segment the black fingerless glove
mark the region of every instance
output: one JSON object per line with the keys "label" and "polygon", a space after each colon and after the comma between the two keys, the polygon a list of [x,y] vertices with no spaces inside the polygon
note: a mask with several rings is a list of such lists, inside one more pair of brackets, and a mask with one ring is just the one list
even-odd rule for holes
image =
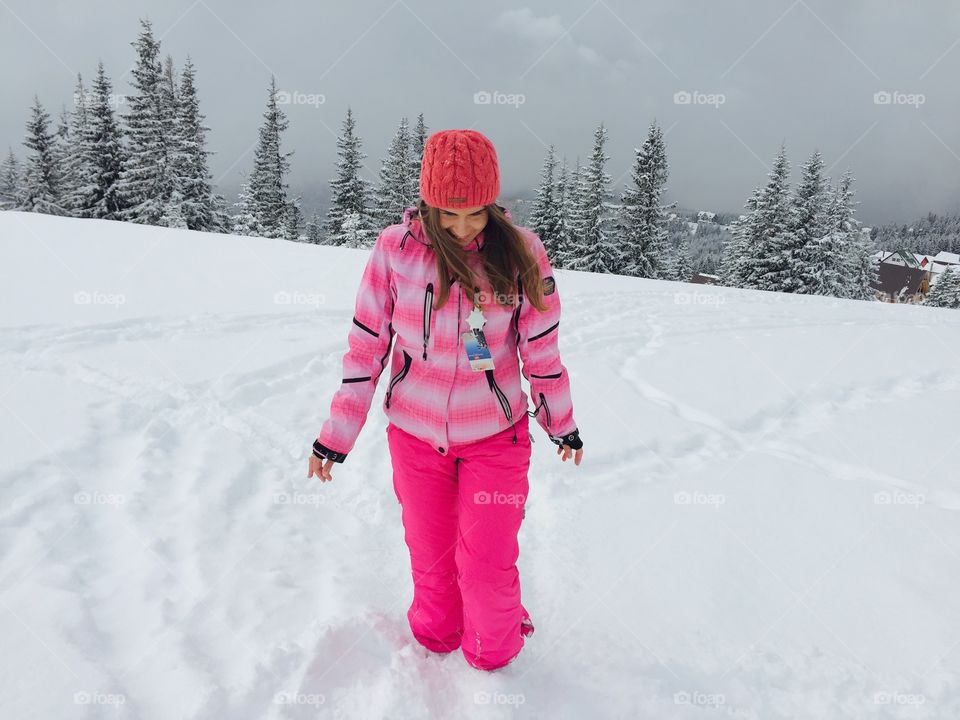
{"label": "black fingerless glove", "polygon": [[568,445],[571,449],[576,450],[580,449],[584,446],[580,438],[578,429],[574,429],[570,434],[558,437],[550,436],[550,440],[555,444],[559,446]]}

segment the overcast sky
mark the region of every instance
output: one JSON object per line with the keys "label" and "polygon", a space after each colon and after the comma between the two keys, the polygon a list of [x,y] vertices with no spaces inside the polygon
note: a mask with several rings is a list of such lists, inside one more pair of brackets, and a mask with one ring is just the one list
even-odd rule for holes
{"label": "overcast sky", "polygon": [[[785,142],[796,180],[800,164],[817,148],[834,178],[849,166],[857,178],[860,217],[869,224],[912,220],[928,212],[960,212],[960,3],[943,0],[909,3],[898,0],[789,0],[689,1],[562,0],[518,4],[393,0],[338,2],[219,0],[0,0],[0,75],[3,91],[0,113],[0,149],[10,144],[22,158],[24,125],[35,92],[53,116],[71,102],[77,72],[90,80],[101,58],[119,93],[127,93],[140,17],[150,18],[164,54],[171,54],[178,68],[189,53],[196,67],[201,106],[211,130],[212,173],[229,200],[250,166],[271,73],[291,96],[286,149],[294,150],[291,186],[310,205],[334,172],[336,137],[348,105],[354,110],[371,180],[400,118],[424,112],[429,131],[466,126],[489,135],[499,154],[503,198],[534,188],[548,143],[571,161],[589,156],[595,127],[602,121],[609,131],[609,171],[619,189],[627,177],[634,152],[654,118],[665,128],[670,169],[669,196],[683,207],[739,212],[755,185],[762,183],[781,142]],[[482,92],[491,93],[492,102],[476,102]]]}

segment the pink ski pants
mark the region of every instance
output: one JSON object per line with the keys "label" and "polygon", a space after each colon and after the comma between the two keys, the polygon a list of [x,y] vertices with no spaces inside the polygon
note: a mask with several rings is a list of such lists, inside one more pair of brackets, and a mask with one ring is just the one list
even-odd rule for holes
{"label": "pink ski pants", "polygon": [[517,443],[513,443],[514,429],[508,428],[489,438],[475,442],[451,445],[446,456],[438,454],[429,444],[388,422],[387,433],[392,462],[394,491],[401,506],[405,538],[410,554],[414,597],[407,616],[414,638],[428,649],[442,654],[460,648],[470,666],[489,671],[511,662],[522,649],[521,621],[529,617],[522,603],[517,561],[519,553],[518,536],[527,495],[531,442],[528,432],[528,417],[525,413],[515,424]]}

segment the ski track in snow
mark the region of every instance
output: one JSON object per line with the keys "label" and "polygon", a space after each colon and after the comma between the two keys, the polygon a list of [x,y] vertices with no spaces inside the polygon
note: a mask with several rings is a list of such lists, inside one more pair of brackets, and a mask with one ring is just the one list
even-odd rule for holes
{"label": "ski track in snow", "polygon": [[[910,374],[897,367],[878,377],[797,385],[800,390],[749,398],[740,419],[721,416],[677,392],[675,379],[651,374],[649,362],[682,355],[687,341],[730,344],[729,335],[860,327],[861,320],[796,321],[788,304],[744,294],[739,318],[681,314],[670,292],[571,293],[565,297],[562,343],[586,445],[583,466],[557,465],[554,448],[531,419],[535,440],[527,518],[521,531],[521,580],[538,630],[518,659],[501,672],[488,674],[468,668],[460,654],[433,655],[412,640],[404,617],[411,595],[408,560],[385,447],[380,385],[358,445],[327,486],[305,478],[306,454],[338,382],[350,312],[287,315],[278,313],[134,318],[88,326],[35,325],[6,329],[0,350],[1,392],[13,395],[21,379],[42,378],[86,393],[85,424],[69,437],[41,437],[46,451],[2,472],[0,604],[8,634],[3,693],[22,718],[39,706],[59,717],[201,718],[510,717],[948,718],[960,716],[958,622],[944,629],[943,658],[922,675],[910,667],[878,670],[843,643],[800,645],[788,635],[771,637],[745,621],[743,634],[724,648],[719,625],[671,627],[671,603],[663,604],[663,627],[646,614],[642,629],[617,608],[634,593],[647,606],[646,585],[616,585],[634,567],[658,573],[690,523],[688,514],[671,517],[653,500],[713,470],[719,492],[742,477],[730,473],[746,457],[790,466],[862,495],[894,489],[927,495],[927,514],[960,510],[956,486],[909,480],[864,460],[869,451],[853,449],[843,457],[820,454],[803,440],[817,433],[841,433],[848,414],[923,401],[933,394],[958,398],[960,372],[947,354],[939,367]],[[185,381],[171,368],[178,343],[219,343],[243,338],[268,358],[258,363],[242,352],[228,368]],[[637,434],[633,422],[587,384],[587,372],[626,397],[639,414],[657,408],[684,429],[679,435]],[[70,702],[75,692],[101,690],[127,698],[119,710]],[[887,689],[926,693],[924,705],[875,704],[874,694]],[[95,491],[122,493],[120,509],[77,504],[74,494]],[[955,515],[945,524],[931,518],[948,550],[960,552]],[[677,702],[677,693],[723,694],[722,705]],[[120,347],[138,349],[143,365],[113,352]],[[774,617],[794,598],[769,596]],[[603,415],[609,423],[592,429],[585,419]],[[278,702],[278,693],[296,693],[297,703]],[[693,580],[687,592],[712,593]],[[276,341],[286,332],[294,348]]]}

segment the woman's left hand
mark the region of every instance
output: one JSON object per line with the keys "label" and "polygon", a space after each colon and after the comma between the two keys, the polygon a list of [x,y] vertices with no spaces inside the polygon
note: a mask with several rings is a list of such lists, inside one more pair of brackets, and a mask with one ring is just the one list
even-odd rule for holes
{"label": "woman's left hand", "polygon": [[565,461],[573,455],[575,465],[579,466],[582,457],[583,451],[582,447],[574,452],[569,445],[563,444],[565,445],[558,445],[557,450],[558,455],[562,453],[562,461]]}

